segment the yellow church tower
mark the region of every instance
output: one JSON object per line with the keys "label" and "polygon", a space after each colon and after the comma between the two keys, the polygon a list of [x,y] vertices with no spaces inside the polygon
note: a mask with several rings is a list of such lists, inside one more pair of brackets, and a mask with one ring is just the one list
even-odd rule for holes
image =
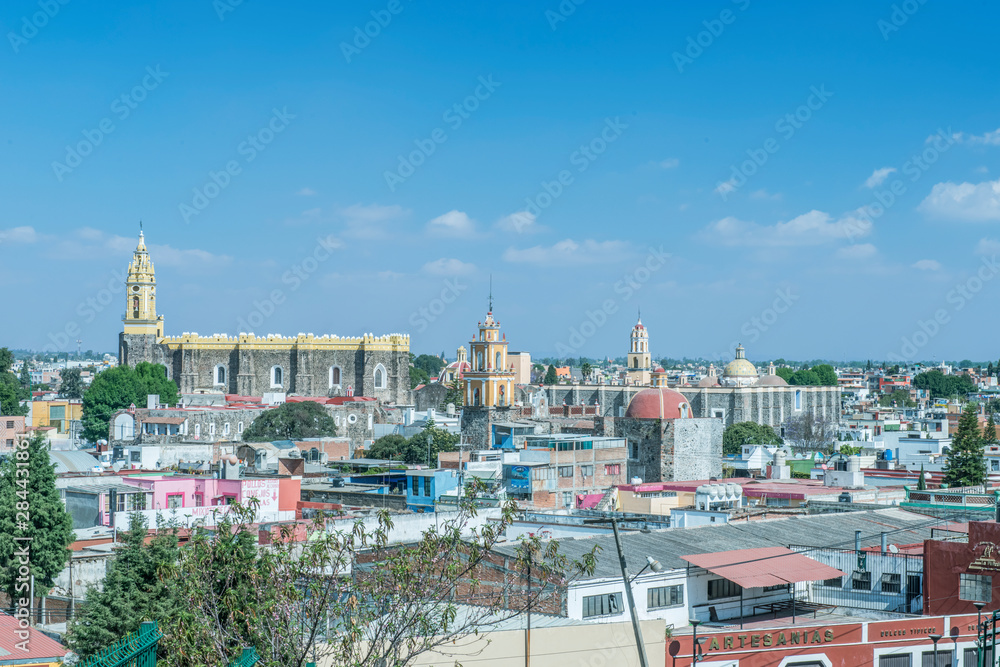
{"label": "yellow church tower", "polygon": [[126,310],[123,318],[124,326],[124,334],[152,335],[158,338],[163,338],[163,315],[157,316],[155,307],[156,289],[155,271],[144,241],[144,234],[140,231],[137,247],[130,262],[126,282]]}
{"label": "yellow church tower", "polygon": [[500,335],[500,324],[492,318],[492,297],[485,321],[479,323],[478,338],[470,343],[471,369],[464,372],[465,388],[464,405],[476,408],[507,407],[512,403],[513,382],[516,373],[507,360],[507,342],[505,336]]}
{"label": "yellow church tower", "polygon": [[649,332],[642,323],[640,314],[636,324],[632,330],[630,340],[630,348],[627,358],[627,377],[629,384],[646,386],[650,384],[652,365],[649,349]]}

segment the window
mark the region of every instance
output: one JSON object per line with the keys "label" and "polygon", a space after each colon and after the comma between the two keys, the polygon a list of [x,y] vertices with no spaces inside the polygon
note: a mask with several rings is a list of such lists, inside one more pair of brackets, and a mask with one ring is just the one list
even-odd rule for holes
{"label": "window", "polygon": [[380,364],[378,364],[375,369],[374,374],[374,385],[375,389],[384,389],[386,386],[386,373],[384,367]]}
{"label": "window", "polygon": [[215,384],[220,385],[224,385],[226,382],[226,370],[224,366],[220,364],[216,367],[215,372]]}
{"label": "window", "polygon": [[584,465],[580,467],[582,477],[593,477],[594,473],[594,465]]}
{"label": "window", "polygon": [[341,385],[341,369],[337,366],[331,366],[329,370],[329,387],[333,388]]}
{"label": "window", "polygon": [[12,420],[8,420],[6,423],[6,428],[11,429],[15,428],[14,427],[14,421]]}
{"label": "window", "polygon": [[201,430],[201,424],[195,424],[195,431],[194,435],[195,439],[200,438]]}
{"label": "window", "polygon": [[732,597],[736,597],[740,595],[742,591],[741,587],[733,582],[725,579],[715,579],[708,582],[707,592],[709,600],[713,600]]}
{"label": "window", "polygon": [[960,582],[959,599],[966,601],[977,601],[987,603],[992,602],[992,577],[987,575],[963,574],[960,574]]}
{"label": "window", "polygon": [[922,653],[921,663],[922,667],[952,667],[952,651],[948,650],[938,650],[936,657],[933,651],[926,651]]}
{"label": "window", "polygon": [[166,500],[167,498],[167,508],[178,508],[183,507],[183,494],[168,494]]}
{"label": "window", "polygon": [[204,497],[202,493],[195,493],[194,495],[195,507],[202,507],[204,504]]}
{"label": "window", "polygon": [[[979,664],[978,661],[977,649],[973,648],[965,648],[963,656],[963,665],[974,667]],[[984,665],[993,665],[993,647],[989,645],[986,646]],[[901,667],[909,667],[909,662],[904,665],[901,662]]]}
{"label": "window", "polygon": [[146,508],[146,493],[133,493],[128,495],[128,511],[145,510]]}
{"label": "window", "polygon": [[622,593],[612,593],[584,597],[582,617],[587,618],[591,617],[617,615],[622,613]]}
{"label": "window", "polygon": [[621,464],[605,464],[605,475],[621,475]]}
{"label": "window", "polygon": [[682,605],[684,604],[683,589],[683,585],[670,586],[651,588],[647,590],[647,609],[656,609]]}
{"label": "window", "polygon": [[283,371],[282,367],[278,366],[273,366],[271,370],[271,388],[283,388]]}
{"label": "window", "polygon": [[[639,457],[639,449],[637,443],[629,443],[628,448],[629,454],[629,458],[636,461]],[[608,472],[605,474],[613,474]]]}
{"label": "window", "polygon": [[209,425],[209,435],[214,437],[216,429],[215,424],[214,422]]}
{"label": "window", "polygon": [[910,654],[896,654],[894,655],[883,655],[879,657],[879,667],[911,667],[912,658]]}
{"label": "window", "polygon": [[419,478],[415,477],[411,477],[412,481],[411,485],[412,491],[412,495],[419,495]]}
{"label": "window", "polygon": [[991,462],[991,471],[995,472],[1000,471],[1000,459],[992,459]]}
{"label": "window", "polygon": [[901,593],[901,575],[899,574],[887,573],[882,575],[881,580],[881,593]]}
{"label": "window", "polygon": [[852,590],[871,590],[872,586],[871,577],[871,573],[864,571],[856,571],[852,573],[851,582],[851,586]]}
{"label": "window", "polygon": [[568,478],[572,478],[574,475],[573,466],[558,466],[558,473],[559,477]]}
{"label": "window", "polygon": [[573,506],[573,492],[562,492],[562,502],[563,506],[568,508]]}
{"label": "window", "polygon": [[841,588],[843,587],[843,577],[836,577],[829,579],[822,581],[822,586]]}
{"label": "window", "polygon": [[794,401],[794,408],[796,411],[801,410],[801,390],[795,390]]}
{"label": "window", "polygon": [[242,433],[244,429],[244,422],[240,421],[239,421],[237,425],[237,433]]}
{"label": "window", "polygon": [[431,487],[432,481],[430,477],[423,478],[423,483],[424,495],[430,498],[432,494],[431,491]]}

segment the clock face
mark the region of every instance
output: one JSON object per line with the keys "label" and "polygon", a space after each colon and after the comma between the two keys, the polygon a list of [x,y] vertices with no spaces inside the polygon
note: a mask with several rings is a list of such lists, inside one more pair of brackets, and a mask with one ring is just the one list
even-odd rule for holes
{"label": "clock face", "polygon": [[132,292],[136,293],[140,290],[139,286],[133,286],[132,288]]}

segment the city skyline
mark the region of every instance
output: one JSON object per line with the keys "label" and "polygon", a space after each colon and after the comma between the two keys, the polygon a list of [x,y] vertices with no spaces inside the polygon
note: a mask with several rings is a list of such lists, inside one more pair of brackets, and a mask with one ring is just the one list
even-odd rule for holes
{"label": "city skyline", "polygon": [[[8,76],[0,86],[21,103],[5,108],[0,267],[12,312],[31,312],[3,330],[9,347],[64,349],[114,349],[124,303],[124,273],[143,219],[168,333],[239,333],[244,322],[258,334],[409,332],[413,352],[453,355],[485,315],[491,273],[497,315],[512,346],[539,357],[620,356],[640,306],[654,357],[727,359],[740,341],[751,358],[916,360],[996,357],[989,344],[967,334],[999,324],[990,308],[1000,247],[995,92],[990,91],[989,7],[973,26],[954,8],[918,4],[913,12],[861,3],[787,10],[743,0],[689,8],[647,7],[628,14],[599,4],[547,3],[498,8],[377,2],[359,8],[310,5],[274,12],[247,2],[184,8],[158,3],[84,9],[67,3],[36,27],[37,3],[17,1],[0,14]],[[967,40],[942,42],[937,36],[960,25]]]}

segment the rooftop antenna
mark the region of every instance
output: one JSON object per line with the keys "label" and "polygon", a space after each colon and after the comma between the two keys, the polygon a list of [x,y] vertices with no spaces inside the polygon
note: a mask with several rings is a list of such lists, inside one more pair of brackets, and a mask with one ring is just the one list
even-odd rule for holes
{"label": "rooftop antenna", "polygon": [[490,274],[489,291],[489,312],[492,313],[493,304],[492,293],[492,274]]}

